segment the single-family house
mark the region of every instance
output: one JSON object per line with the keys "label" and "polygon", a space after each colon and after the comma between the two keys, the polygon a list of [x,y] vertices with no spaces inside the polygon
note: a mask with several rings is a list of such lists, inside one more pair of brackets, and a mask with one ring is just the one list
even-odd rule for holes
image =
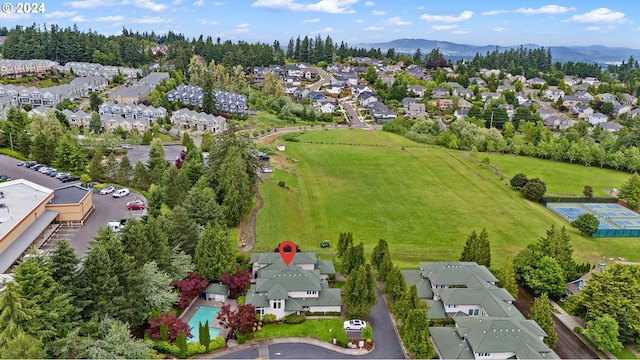
{"label": "single-family house", "polygon": [[619,104],[614,104],[614,109],[613,107],[612,115],[617,117],[625,113],[627,113],[632,109],[628,106]]}
{"label": "single-family house", "polygon": [[358,97],[358,102],[359,102],[361,106],[369,106],[369,104],[379,101],[377,95],[371,92],[366,92],[366,91],[361,93]]}
{"label": "single-family house", "polygon": [[448,96],[449,96],[449,90],[446,88],[441,87],[437,87],[432,90],[432,97],[435,98],[442,98]]}
{"label": "single-family house", "polygon": [[589,102],[590,101],[578,96],[577,96],[573,94],[572,95],[568,95],[563,98],[563,105],[564,107],[571,108],[580,105],[584,105],[586,106]]}
{"label": "single-family house", "polygon": [[566,85],[570,87],[576,84],[577,82],[577,80],[572,76],[566,75],[568,76],[564,76],[563,80],[565,84]]}
{"label": "single-family house", "polygon": [[359,84],[361,85],[357,85],[351,88],[351,90],[354,96],[356,96],[356,97],[365,92],[371,92],[374,90],[369,85],[363,84]]}
{"label": "single-family house", "polygon": [[483,92],[480,94],[483,102],[487,102],[489,100],[496,100],[500,98],[500,94],[499,94],[496,92]]}
{"label": "single-family house", "polygon": [[496,90],[497,93],[501,93],[506,90],[509,90],[513,92],[516,92],[516,90],[515,86],[511,85],[499,85]]}
{"label": "single-family house", "polygon": [[542,86],[542,85],[546,84],[546,82],[545,80],[538,77],[533,77],[535,78],[529,79],[527,81],[527,85],[530,86]]}
{"label": "single-family house", "polygon": [[572,95],[579,99],[581,99],[588,102],[589,101],[591,101],[595,99],[593,95],[586,91],[579,91],[575,93]]}
{"label": "single-family house", "polygon": [[623,125],[620,124],[616,122],[608,121],[599,124],[601,130],[610,132],[614,133],[617,132],[623,128]]}
{"label": "single-family house", "polygon": [[600,80],[594,77],[585,77],[584,79],[583,77],[582,83],[595,86],[597,87],[600,83]]}
{"label": "single-family house", "polygon": [[467,80],[469,80],[469,84],[473,84],[477,85],[480,88],[482,88],[486,86],[486,82],[483,78],[479,77],[471,77]]}
{"label": "single-family house", "polygon": [[466,98],[470,98],[474,96],[474,94],[472,90],[463,88],[455,88],[457,89],[453,89],[452,95],[455,97]]}
{"label": "single-family house", "polygon": [[461,119],[466,116],[468,116],[469,110],[457,109],[456,109],[453,114],[456,118]]}
{"label": "single-family house", "polygon": [[527,95],[523,93],[517,93],[515,96],[515,98],[518,102],[519,106],[523,106],[525,104],[530,101]]}
{"label": "single-family house", "polygon": [[590,107],[586,105],[581,104],[571,107],[569,110],[571,114],[576,116],[580,119],[582,119],[589,115],[593,114],[594,110]]}
{"label": "single-family house", "polygon": [[624,98],[624,102],[626,105],[633,106],[637,103],[637,97],[633,95],[625,93],[623,93],[622,96]]}
{"label": "single-family house", "polygon": [[558,101],[558,99],[565,96],[565,92],[556,88],[554,89],[549,88],[549,89],[544,90],[542,94],[543,98],[554,101]]}
{"label": "single-family house", "polygon": [[336,272],[332,261],[317,259],[315,253],[296,252],[289,266],[285,264],[278,252],[272,253],[256,253],[251,255],[252,273],[255,280],[245,297],[245,303],[253,305],[258,315],[273,314],[279,320],[290,314],[299,314],[303,312],[342,312],[342,301],[340,289],[329,288],[327,280],[328,276]]}
{"label": "single-family house", "polygon": [[315,108],[319,108],[322,113],[327,114],[329,114],[334,113],[337,107],[337,100],[329,97],[326,97],[315,102],[313,106]]}
{"label": "single-family house", "polygon": [[497,106],[500,108],[505,109],[510,120],[513,116],[515,113],[515,109],[513,105],[509,104],[501,104]]}
{"label": "single-family house", "polygon": [[472,103],[464,99],[459,99],[457,103],[457,109],[464,110],[468,110],[472,107]]}
{"label": "single-family house", "polygon": [[418,97],[423,98],[425,93],[426,87],[423,86],[418,84],[414,84],[416,85],[409,85],[407,88],[407,92],[410,94],[412,92]]}
{"label": "single-family house", "polygon": [[592,125],[595,125],[606,122],[609,120],[608,116],[601,113],[593,113],[593,114],[586,116],[585,119],[587,121]]}
{"label": "single-family house", "polygon": [[285,144],[280,142],[277,145],[277,150],[280,151],[285,151]]}
{"label": "single-family house", "polygon": [[453,107],[454,103],[452,99],[438,99],[437,102],[437,107],[441,110],[449,109]]}

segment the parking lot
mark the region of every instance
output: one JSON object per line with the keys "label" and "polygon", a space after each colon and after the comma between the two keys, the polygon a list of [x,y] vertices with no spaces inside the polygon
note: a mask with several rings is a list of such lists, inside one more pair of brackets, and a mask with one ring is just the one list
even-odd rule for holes
{"label": "parking lot", "polygon": [[[95,209],[89,216],[84,225],[75,227],[61,226],[51,239],[44,244],[41,248],[46,254],[54,248],[56,240],[63,239],[67,239],[78,257],[84,257],[89,248],[89,243],[97,233],[99,226],[106,227],[109,220],[127,218],[129,217],[140,218],[147,210],[127,210],[126,204],[135,199],[145,199],[139,194],[134,192],[121,198],[113,198],[111,194],[103,195],[93,192],[93,202]],[[4,155],[0,155],[0,174],[9,176],[13,179],[18,179],[22,178],[52,189],[68,186],[79,183],[78,181],[69,183],[63,183],[56,179],[27,168],[15,165],[20,161]]]}

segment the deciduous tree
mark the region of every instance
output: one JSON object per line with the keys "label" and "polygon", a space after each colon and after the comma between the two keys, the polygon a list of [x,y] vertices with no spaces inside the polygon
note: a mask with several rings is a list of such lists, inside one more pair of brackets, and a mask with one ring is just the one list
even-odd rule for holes
{"label": "deciduous tree", "polygon": [[418,296],[416,284],[412,284],[407,290],[398,301],[394,304],[393,308],[393,312],[396,318],[400,323],[404,323],[408,314],[410,310],[415,309],[422,309],[427,310],[427,306],[426,302],[421,301]]}
{"label": "deciduous tree", "polygon": [[521,173],[518,173],[511,178],[510,182],[511,186],[519,190],[520,190],[525,186],[528,181],[528,179],[526,175]]}
{"label": "deciduous tree", "polygon": [[385,283],[383,288],[383,292],[389,296],[394,303],[400,299],[407,289],[405,280],[398,266],[394,266],[389,273],[386,278]]}
{"label": "deciduous tree", "polygon": [[177,280],[173,282],[174,286],[178,289],[180,296],[178,303],[178,308],[181,310],[185,309],[195,297],[205,290],[209,282],[201,277],[198,273],[190,272],[187,277],[181,280]]}
{"label": "deciduous tree", "polygon": [[379,267],[385,257],[389,255],[389,247],[387,242],[383,239],[379,239],[378,244],[374,248],[371,257],[371,264],[376,271],[379,271]]}
{"label": "deciduous tree", "polygon": [[251,282],[252,278],[251,272],[236,266],[236,271],[232,274],[228,271],[223,274],[221,278],[221,283],[226,284],[230,286],[230,292],[232,298],[236,298],[239,296],[243,296]]}
{"label": "deciduous tree", "polygon": [[599,350],[614,352],[622,349],[623,345],[618,338],[619,337],[618,324],[614,318],[607,314],[601,316],[587,322],[587,327],[584,332],[586,336],[592,338],[595,342]]}
{"label": "deciduous tree", "polygon": [[155,261],[147,262],[142,268],[141,271],[143,281],[142,286],[143,297],[145,306],[144,310],[146,314],[150,315],[152,311],[170,311],[173,305],[178,301],[179,295],[171,285],[172,281],[171,277],[166,272],[159,269]]}
{"label": "deciduous tree", "polygon": [[343,255],[342,260],[342,266],[341,273],[345,275],[350,275],[351,271],[356,269],[360,266],[365,264],[364,249],[364,245],[361,241],[358,245],[348,247]]}
{"label": "deciduous tree", "polygon": [[337,253],[338,257],[342,257],[344,253],[347,249],[348,248],[353,245],[353,237],[351,232],[347,232],[343,233],[340,233],[338,242]]}
{"label": "deciduous tree", "polygon": [[416,308],[409,311],[407,315],[406,320],[403,326],[403,334],[402,339],[407,351],[414,355],[416,358],[427,359],[434,357],[434,351],[429,338],[428,315],[427,310],[422,308]]}
{"label": "deciduous tree", "polygon": [[628,181],[620,187],[620,190],[618,194],[618,197],[626,201],[627,203],[632,209],[637,210],[640,199],[640,175],[636,173],[631,175]]}
{"label": "deciduous tree", "polygon": [[590,213],[583,213],[578,216],[575,220],[570,223],[583,233],[590,235],[598,231],[600,221],[596,216]]}
{"label": "deciduous tree", "polygon": [[253,305],[247,304],[239,305],[237,310],[233,311],[228,303],[223,305],[218,313],[217,318],[224,327],[231,329],[232,334],[239,333],[245,334],[251,332],[253,329],[254,324],[256,320],[255,308]]}
{"label": "deciduous tree", "polygon": [[546,186],[544,182],[538,178],[534,178],[529,180],[521,190],[524,196],[528,199],[532,201],[539,201],[543,197],[546,192]]}
{"label": "deciduous tree", "polygon": [[172,343],[176,341],[177,336],[181,333],[185,333],[187,338],[191,338],[192,336],[189,325],[175,315],[175,313],[171,311],[167,311],[162,313],[159,317],[153,318],[149,320],[149,328],[145,331],[152,339],[157,340],[162,339],[161,332],[161,327],[166,326],[168,338],[167,340]]}
{"label": "deciduous tree", "polygon": [[503,262],[497,272],[496,276],[499,282],[498,285],[502,287],[508,291],[515,299],[518,299],[518,295],[519,289],[515,277],[515,273],[511,259],[507,257]]}
{"label": "deciduous tree", "polygon": [[345,284],[342,289],[343,293],[343,303],[346,309],[350,312],[357,315],[361,318],[365,318],[369,313],[377,301],[375,279],[374,281],[372,270],[370,264],[360,265],[350,273]]}

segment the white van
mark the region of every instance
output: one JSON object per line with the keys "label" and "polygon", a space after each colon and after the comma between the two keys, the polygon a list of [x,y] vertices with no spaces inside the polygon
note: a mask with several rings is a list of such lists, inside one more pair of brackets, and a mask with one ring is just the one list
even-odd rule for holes
{"label": "white van", "polygon": [[126,188],[123,188],[116,191],[112,194],[112,197],[117,198],[123,197],[129,194],[130,192],[130,190]]}
{"label": "white van", "polygon": [[110,220],[108,223],[108,227],[114,232],[118,232],[123,229],[125,225],[127,220],[126,219],[123,219],[119,220]]}

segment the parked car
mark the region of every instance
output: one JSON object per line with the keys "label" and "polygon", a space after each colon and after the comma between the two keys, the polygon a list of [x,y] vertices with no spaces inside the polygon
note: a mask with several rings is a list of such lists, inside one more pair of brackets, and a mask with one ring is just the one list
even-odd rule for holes
{"label": "parked car", "polygon": [[359,330],[357,331],[363,330],[366,326],[366,322],[363,320],[359,320],[355,319],[357,320],[350,320],[344,321],[343,326],[345,330]]}
{"label": "parked car", "polygon": [[119,220],[110,220],[108,223],[109,228],[114,232],[118,232],[125,226],[127,219],[123,219]]}
{"label": "parked car", "polygon": [[57,172],[57,170],[53,168],[49,168],[49,169],[43,172],[46,175],[50,176],[52,172]]}
{"label": "parked car", "polygon": [[55,178],[60,180],[66,176],[70,175],[62,172],[58,172],[58,173],[55,177]]}
{"label": "parked car", "polygon": [[40,164],[36,162],[36,163],[33,164],[28,167],[30,168],[28,169],[37,170],[45,165]]}
{"label": "parked car", "polygon": [[44,166],[38,169],[39,172],[44,174],[45,173],[51,170],[51,168]]}
{"label": "parked car", "polygon": [[0,175],[0,181],[11,181],[12,179],[12,178],[6,175]]}
{"label": "parked car", "polygon": [[58,174],[57,170],[54,170],[47,173],[47,175],[51,177],[54,177],[58,175]]}
{"label": "parked car", "polygon": [[71,175],[62,180],[63,183],[69,182],[76,181],[80,179],[79,177],[74,175]]}
{"label": "parked car", "polygon": [[103,195],[109,194],[115,191],[115,187],[113,186],[109,186],[100,190],[100,194]]}
{"label": "parked car", "polygon": [[145,208],[145,204],[142,200],[136,199],[138,200],[131,201],[127,203],[127,209],[130,210],[142,210]]}
{"label": "parked car", "polygon": [[18,166],[23,166],[27,163],[25,161],[21,161],[16,164]]}
{"label": "parked car", "polygon": [[123,188],[116,191],[112,194],[112,197],[117,198],[123,197],[127,195],[129,195],[130,192],[129,189],[125,188]]}
{"label": "parked car", "polygon": [[120,147],[123,149],[133,149],[133,145],[128,144],[124,144]]}

